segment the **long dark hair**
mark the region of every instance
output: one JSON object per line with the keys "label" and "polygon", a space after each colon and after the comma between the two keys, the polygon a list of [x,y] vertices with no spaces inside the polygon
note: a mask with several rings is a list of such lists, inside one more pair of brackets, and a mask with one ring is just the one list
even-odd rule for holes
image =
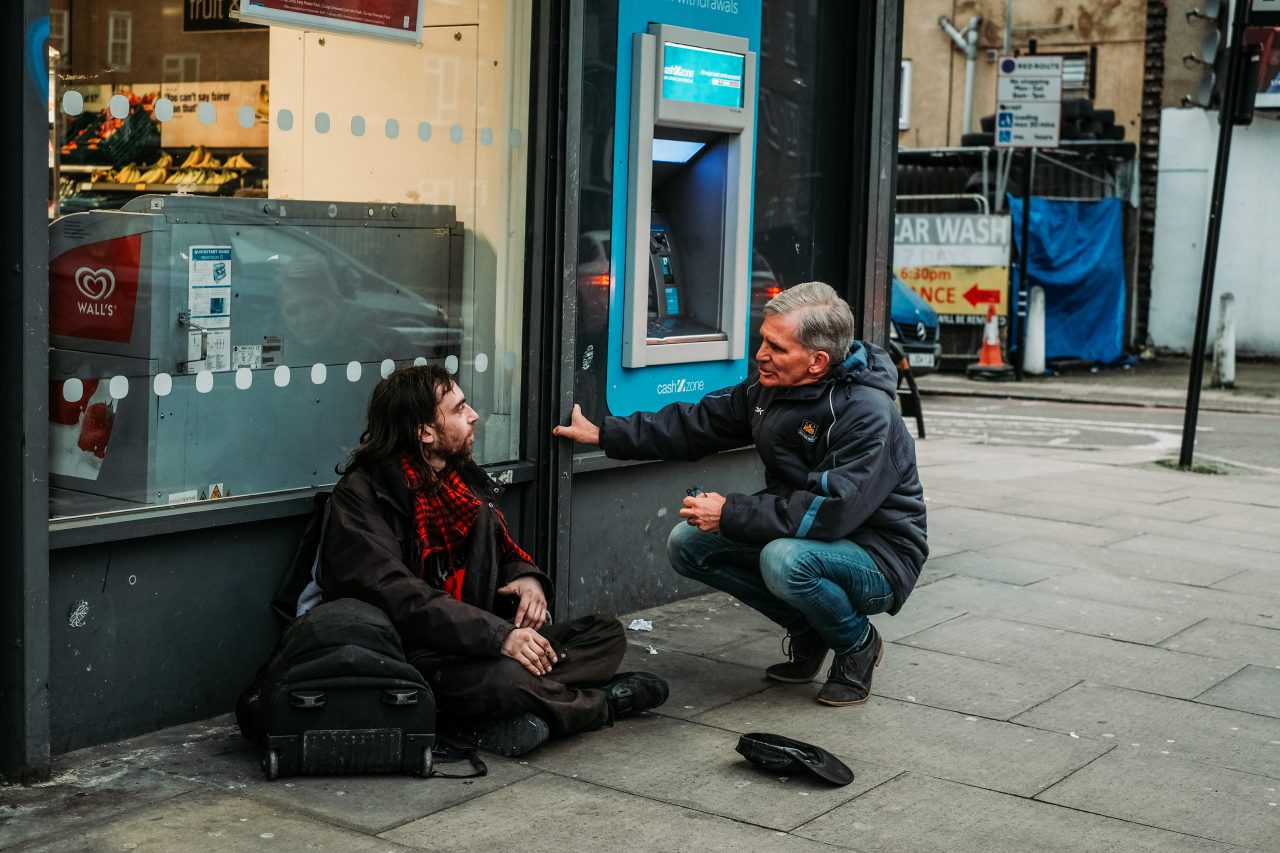
{"label": "long dark hair", "polygon": [[339,465],[336,472],[343,474],[352,469],[407,454],[422,482],[430,484],[434,476],[424,452],[419,434],[420,427],[436,422],[440,400],[449,392],[454,380],[452,376],[442,365],[407,366],[394,371],[379,382],[372,393],[368,407],[367,424],[359,443],[345,466]]}

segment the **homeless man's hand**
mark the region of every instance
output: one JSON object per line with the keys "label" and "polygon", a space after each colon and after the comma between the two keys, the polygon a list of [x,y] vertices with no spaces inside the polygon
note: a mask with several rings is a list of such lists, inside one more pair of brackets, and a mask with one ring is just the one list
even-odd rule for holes
{"label": "homeless man's hand", "polygon": [[517,628],[528,627],[539,630],[545,623],[547,616],[547,603],[541,583],[533,576],[526,575],[517,578],[497,590],[497,593],[505,595],[515,595],[519,597],[519,607],[513,622]]}
{"label": "homeless man's hand", "polygon": [[502,654],[514,659],[535,675],[540,676],[549,673],[558,659],[549,641],[531,628],[517,628],[509,634],[501,649]]}
{"label": "homeless man's hand", "polygon": [[556,425],[552,431],[555,436],[567,438],[580,443],[593,446],[598,446],[600,442],[600,428],[583,415],[580,405],[574,404],[572,408],[570,417],[571,423],[567,426]]}
{"label": "homeless man's hand", "polygon": [[687,520],[689,524],[697,527],[701,531],[710,533],[719,532],[721,513],[726,500],[723,495],[713,492],[709,492],[698,495],[684,498],[679,514]]}

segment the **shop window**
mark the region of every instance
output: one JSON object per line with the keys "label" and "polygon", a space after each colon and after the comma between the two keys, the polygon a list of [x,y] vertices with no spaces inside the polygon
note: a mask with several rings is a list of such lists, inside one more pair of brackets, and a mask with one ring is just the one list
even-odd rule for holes
{"label": "shop window", "polygon": [[50,25],[49,46],[58,51],[60,57],[59,61],[63,64],[69,62],[70,46],[69,13],[67,9],[50,9]]}
{"label": "shop window", "polygon": [[360,437],[369,394],[380,377],[402,365],[436,363],[454,372],[480,416],[474,454],[482,465],[520,459],[524,360],[524,255],[532,10],[529,3],[426,4],[421,47],[324,31],[253,26],[185,14],[183,0],[58,0],[80,51],[60,72],[52,101],[59,107],[50,208],[50,469],[53,518],[151,510],[191,501],[238,499],[331,485]]}
{"label": "shop window", "polygon": [[107,60],[111,68],[116,71],[129,71],[132,63],[133,31],[133,21],[131,12],[111,12],[108,17],[107,42]]}

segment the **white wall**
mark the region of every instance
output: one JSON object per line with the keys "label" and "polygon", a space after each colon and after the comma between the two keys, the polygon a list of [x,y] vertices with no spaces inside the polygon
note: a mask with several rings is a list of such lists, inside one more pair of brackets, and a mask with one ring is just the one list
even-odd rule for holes
{"label": "white wall", "polygon": [[[1225,292],[1235,294],[1237,349],[1243,354],[1280,355],[1280,201],[1280,121],[1273,120],[1270,113],[1259,113],[1252,126],[1235,128],[1231,152],[1214,288],[1214,308],[1210,322],[1210,343],[1216,327],[1218,298]],[[1156,225],[1149,328],[1155,346],[1181,352],[1191,351],[1201,274],[1218,133],[1217,113],[1196,109],[1165,109],[1162,115]]]}

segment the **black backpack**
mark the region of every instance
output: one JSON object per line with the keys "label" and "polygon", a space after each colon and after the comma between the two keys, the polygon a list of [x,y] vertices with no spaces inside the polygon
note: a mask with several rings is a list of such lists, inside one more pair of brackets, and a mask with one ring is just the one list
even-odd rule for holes
{"label": "black backpack", "polygon": [[435,730],[436,712],[433,694],[417,669],[406,661],[398,635],[386,613],[374,605],[350,598],[319,604],[289,625],[273,654],[238,700],[235,714],[242,734],[262,750],[262,766],[268,778],[301,774],[402,773],[426,776],[454,776],[432,770],[435,760],[469,759],[473,771],[455,777],[483,776],[487,769],[472,749],[438,746]]}

